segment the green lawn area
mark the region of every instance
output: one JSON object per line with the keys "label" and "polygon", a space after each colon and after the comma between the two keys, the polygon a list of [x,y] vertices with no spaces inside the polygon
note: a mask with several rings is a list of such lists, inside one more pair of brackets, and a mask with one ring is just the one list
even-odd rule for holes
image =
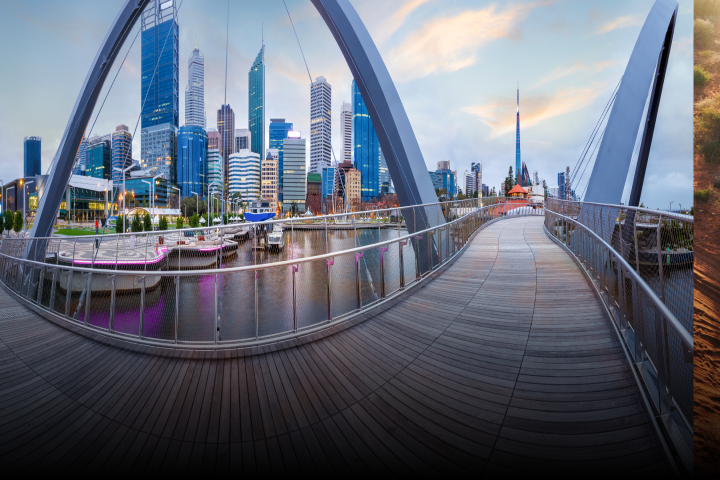
{"label": "green lawn area", "polygon": [[90,231],[75,229],[60,229],[53,232],[62,235],[72,236],[93,235],[95,234],[94,231]]}

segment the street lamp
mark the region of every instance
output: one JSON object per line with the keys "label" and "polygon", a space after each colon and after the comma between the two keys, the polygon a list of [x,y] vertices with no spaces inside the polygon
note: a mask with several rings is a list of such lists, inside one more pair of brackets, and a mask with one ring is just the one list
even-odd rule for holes
{"label": "street lamp", "polygon": [[670,203],[670,212],[672,212],[672,203],[674,203],[672,200]]}
{"label": "street lamp", "polygon": [[126,172],[130,170],[133,166],[132,164],[124,169],[116,168],[118,167],[113,167],[113,171],[118,171],[122,173],[123,179],[123,233],[127,232],[126,231],[126,209],[127,211],[126,204]]}
{"label": "street lamp", "polygon": [[178,209],[180,212],[180,201],[181,193],[180,189],[171,185],[170,187],[178,192]]}
{"label": "street lamp", "polygon": [[30,181],[29,181],[24,184],[23,195],[23,229],[27,229],[25,224],[26,220],[26,212],[27,196],[26,194],[27,190],[27,186],[35,182],[32,180]]}
{"label": "street lamp", "polygon": [[199,196],[196,192],[192,192],[190,193],[196,196],[196,213],[198,216],[198,217],[200,216],[199,211]]}

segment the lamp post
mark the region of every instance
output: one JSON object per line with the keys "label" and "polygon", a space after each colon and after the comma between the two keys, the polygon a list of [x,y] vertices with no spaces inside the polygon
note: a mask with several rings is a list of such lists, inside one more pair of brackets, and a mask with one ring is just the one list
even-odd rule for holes
{"label": "lamp post", "polygon": [[27,186],[35,182],[32,180],[28,182],[27,181],[24,185],[23,192],[23,229],[26,229],[26,217],[27,191]]}
{"label": "lamp post", "polygon": [[[148,208],[150,211],[151,212],[152,211],[152,207],[150,206],[152,201],[152,182],[141,180],[141,182],[147,184],[149,189],[149,195]],[[152,224],[152,217],[151,219],[151,226]]]}
{"label": "lamp post", "polygon": [[181,197],[180,191],[181,193],[180,189],[171,185],[170,187],[178,192],[178,209],[180,212],[181,214],[180,203],[180,195]]}
{"label": "lamp post", "polygon": [[123,179],[123,233],[127,232],[126,231],[126,214],[125,210],[127,210],[126,205],[126,172],[130,170],[133,166],[132,164],[124,169],[116,168],[118,167],[113,167],[113,171],[118,171],[122,173]]}
{"label": "lamp post", "polygon": [[672,200],[670,203],[670,212],[672,212],[672,203],[674,203]]}

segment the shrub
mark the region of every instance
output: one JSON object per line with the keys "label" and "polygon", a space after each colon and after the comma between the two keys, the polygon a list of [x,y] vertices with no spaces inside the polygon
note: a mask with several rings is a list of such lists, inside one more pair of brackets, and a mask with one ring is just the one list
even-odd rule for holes
{"label": "shrub", "polygon": [[176,229],[182,229],[183,227],[183,219],[182,217],[178,217],[176,220]]}
{"label": "shrub", "polygon": [[694,86],[700,88],[704,87],[708,83],[712,76],[705,70],[701,67],[696,65],[694,68]]}
{"label": "shrub", "polygon": [[707,190],[695,190],[694,195],[694,197],[695,201],[702,202],[706,202],[710,200],[712,193],[713,192],[709,189],[705,189]]}
{"label": "shrub", "polygon": [[189,224],[191,228],[198,228],[199,224],[199,218],[197,213],[195,213],[190,217],[189,222]]}
{"label": "shrub", "polygon": [[139,215],[135,214],[132,220],[131,225],[131,231],[135,233],[143,231],[142,226]]}
{"label": "shrub", "polygon": [[118,215],[115,228],[116,233],[124,233],[123,231],[123,227],[124,219],[123,215]]}
{"label": "shrub", "polygon": [[222,220],[223,225],[227,225],[228,223],[228,217],[226,213],[224,213],[222,217],[223,217],[223,222]]}
{"label": "shrub", "polygon": [[1,235],[4,230],[4,215],[0,215],[0,233]]}
{"label": "shrub", "polygon": [[713,139],[702,145],[701,144],[700,150],[704,157],[706,162],[713,163],[720,163],[720,141]]}
{"label": "shrub", "polygon": [[716,18],[720,16],[720,3],[716,0],[694,0],[694,12],[695,18],[706,19],[712,19]]}
{"label": "shrub", "polygon": [[708,20],[696,19],[694,22],[694,35],[695,49],[698,50],[709,49],[714,47],[714,23]]}
{"label": "shrub", "polygon": [[717,189],[720,189],[720,177],[716,177],[716,178],[713,182],[713,187]]}
{"label": "shrub", "polygon": [[143,218],[143,226],[144,230],[149,232],[153,230],[153,227],[150,215],[149,213],[145,213],[144,217]]}
{"label": "shrub", "polygon": [[168,222],[166,218],[167,217],[162,216],[159,220],[158,227],[159,230],[164,231],[168,229]]}
{"label": "shrub", "polygon": [[22,211],[18,210],[15,213],[14,219],[13,230],[17,233],[21,231],[23,227],[23,215]]}
{"label": "shrub", "polygon": [[14,220],[14,215],[12,211],[10,210],[6,210],[3,215],[4,217],[4,227],[8,232],[13,228]]}

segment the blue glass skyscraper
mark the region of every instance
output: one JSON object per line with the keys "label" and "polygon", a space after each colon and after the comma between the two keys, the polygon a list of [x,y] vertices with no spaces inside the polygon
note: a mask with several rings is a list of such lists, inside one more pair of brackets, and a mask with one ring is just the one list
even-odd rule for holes
{"label": "blue glass skyscraper", "polygon": [[171,183],[176,183],[176,151],[177,131],[179,120],[179,29],[176,19],[176,9],[175,0],[155,0],[142,14],[142,65],[141,88],[141,168],[150,169],[153,174],[160,174]]}
{"label": "blue glass skyscraper", "polygon": [[248,120],[249,129],[251,132],[251,146],[253,152],[259,154],[261,159],[265,157],[264,131],[265,81],[264,48],[264,44],[252,65],[248,75],[249,85]]}
{"label": "blue glass skyscraper", "polygon": [[202,197],[205,195],[204,190],[206,184],[205,180],[206,170],[207,148],[208,139],[206,131],[202,128],[198,126],[189,126],[187,125],[180,128],[178,132],[177,167],[177,185],[180,190],[182,198],[193,196],[192,192],[198,193]]}
{"label": "blue glass skyscraper", "polygon": [[25,178],[41,174],[41,137],[36,136],[24,137],[24,176]]}
{"label": "blue glass skyscraper", "polygon": [[361,173],[361,201],[365,202],[376,198],[380,195],[382,183],[386,181],[389,183],[389,175],[375,130],[361,94],[354,80],[352,86],[352,137],[353,159],[354,167]]}
{"label": "blue glass skyscraper", "polygon": [[269,128],[269,149],[277,149],[278,153],[278,170],[279,174],[278,183],[278,200],[282,202],[282,194],[283,180],[282,176],[283,166],[283,140],[288,139],[288,132],[293,130],[293,124],[285,122],[285,119],[276,119],[272,119]]}

